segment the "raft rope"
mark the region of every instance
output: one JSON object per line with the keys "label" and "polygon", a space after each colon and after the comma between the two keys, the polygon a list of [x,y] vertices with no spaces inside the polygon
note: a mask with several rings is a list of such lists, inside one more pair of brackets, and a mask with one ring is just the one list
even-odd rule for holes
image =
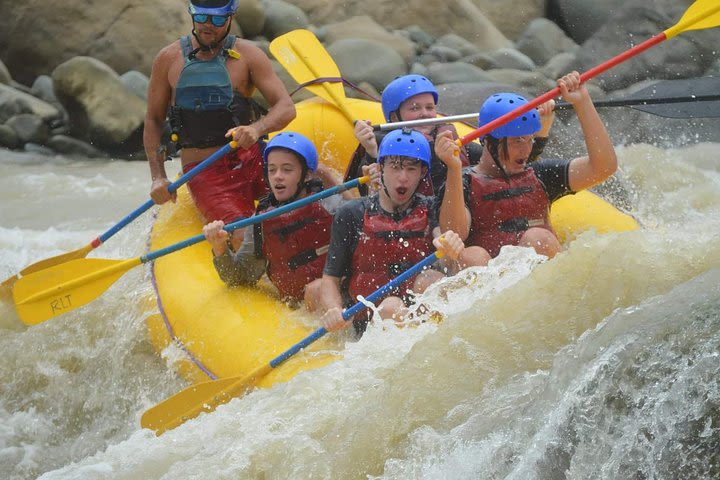
{"label": "raft rope", "polygon": [[[174,344],[184,351],[190,360],[212,380],[216,380],[220,378],[211,371],[196,357],[191,353],[183,342],[176,336],[167,316],[160,294],[155,273],[155,260],[150,263],[151,282],[156,295],[157,303],[159,311],[165,325],[167,332]],[[151,234],[157,219],[158,211],[156,210],[153,214],[153,221],[150,234]],[[148,234],[147,246],[147,250],[150,251],[150,236]]]}

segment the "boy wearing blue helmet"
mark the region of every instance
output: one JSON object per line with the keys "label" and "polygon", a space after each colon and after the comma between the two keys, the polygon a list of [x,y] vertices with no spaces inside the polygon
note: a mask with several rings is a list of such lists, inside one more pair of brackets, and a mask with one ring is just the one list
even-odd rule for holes
{"label": "boy wearing blue helmet", "polygon": [[[388,84],[383,91],[381,99],[383,113],[387,122],[396,122],[435,118],[437,114],[438,93],[432,82],[422,75],[411,74],[399,77]],[[385,132],[374,132],[370,121],[358,121],[355,125],[354,134],[360,144],[348,166],[346,178],[354,178],[362,173],[367,174],[369,166],[375,163],[378,153],[378,146],[385,135]],[[432,154],[432,147],[438,134],[447,131],[454,138],[458,138],[457,131],[452,124],[431,126],[418,127],[414,129],[422,133],[431,145],[431,158],[429,176],[423,180],[419,188],[419,192],[428,196],[436,194],[445,181],[447,167]],[[465,167],[471,163],[470,158],[479,159],[480,153],[480,145],[474,142],[460,149],[460,158]]]}
{"label": "boy wearing blue helmet", "polygon": [[[378,150],[378,162],[381,168],[381,187],[377,193],[348,202],[338,210],[333,221],[330,245],[322,280],[322,305],[327,310],[321,321],[330,332],[350,325],[342,319],[342,308],[354,302],[358,295],[367,296],[413,265],[432,253],[437,248],[442,248],[449,259],[456,261],[465,246],[455,232],[446,232],[441,243],[438,237],[440,233],[433,211],[434,198],[417,193],[420,182],[427,176],[431,155],[429,143],[421,133],[411,130],[395,130],[385,136]],[[382,318],[394,318],[404,308],[406,295],[410,288],[419,293],[443,274],[434,270],[424,272],[397,288],[379,304]],[[353,320],[357,334],[364,332],[367,321],[364,317]]]}
{"label": "boy wearing blue helmet", "polygon": [[[261,138],[269,132],[281,130],[295,117],[295,108],[283,84],[274,72],[267,56],[251,42],[229,35],[237,0],[190,0],[188,9],[193,23],[192,36],[188,35],[162,49],[154,60],[148,88],[148,101],[143,138],[152,178],[151,197],[158,205],[175,199],[175,194],[168,193],[168,181],[164,165],[168,153],[160,141],[168,115],[177,146],[182,149],[181,158],[183,171],[187,172],[227,143],[231,136],[239,145],[239,149],[226,155],[191,180],[189,187],[199,211],[207,221],[221,220],[227,223],[254,212],[254,200],[268,192],[263,177]],[[262,118],[251,97],[256,87],[270,104],[270,110]],[[233,235],[233,242],[238,248],[242,240],[242,230]]]}
{"label": "boy wearing blue helmet", "polygon": [[[308,309],[312,310],[316,307],[323,267],[329,242],[332,214],[338,203],[328,198],[299,208],[247,228],[242,245],[236,253],[229,241],[229,234],[223,228],[225,224],[220,220],[209,223],[204,227],[203,232],[212,247],[214,264],[222,280],[231,286],[244,285],[254,285],[265,272],[283,298],[295,302],[304,300]],[[280,132],[269,142],[263,154],[267,178],[271,192],[261,199],[257,208],[258,215],[321,190],[324,186],[329,188],[340,183],[339,179],[330,169],[318,164],[318,156],[314,144],[299,132]],[[313,179],[314,174],[321,179]]]}
{"label": "boy wearing blue helmet", "polygon": [[[483,154],[479,163],[463,172],[461,162],[456,158],[458,147],[450,136],[445,135],[438,139],[435,152],[448,165],[448,177],[442,197],[439,216],[441,228],[456,230],[468,245],[461,262],[467,265],[482,265],[497,255],[503,245],[518,245],[532,247],[540,254],[551,258],[562,249],[549,221],[549,211],[551,203],[561,197],[593,186],[606,179],[617,170],[617,160],[613,145],[606,130],[578,73],[573,72],[557,80],[563,99],[573,105],[584,135],[588,155],[570,160],[541,160],[528,165],[535,134],[541,129],[540,114],[534,109],[492,131],[483,139],[484,145]],[[528,103],[523,97],[512,93],[502,93],[490,96],[481,107],[479,124],[486,124]]]}

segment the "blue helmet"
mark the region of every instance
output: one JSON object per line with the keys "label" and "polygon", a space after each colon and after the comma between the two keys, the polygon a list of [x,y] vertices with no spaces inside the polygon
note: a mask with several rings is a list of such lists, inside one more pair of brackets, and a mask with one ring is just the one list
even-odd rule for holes
{"label": "blue helmet", "polygon": [[436,105],[438,101],[438,94],[436,89],[432,82],[422,75],[411,74],[396,78],[386,86],[382,93],[381,102],[383,112],[387,122],[391,122],[390,114],[398,110],[401,104],[413,96],[424,93],[432,93]]}
{"label": "blue helmet", "polygon": [[385,157],[392,156],[401,156],[413,158],[424,163],[427,168],[430,169],[431,153],[430,145],[424,135],[417,131],[406,129],[398,129],[390,132],[383,138],[379,147],[377,162],[382,163]]}
{"label": "blue helmet", "polygon": [[[479,112],[479,124],[483,126],[528,103],[524,97],[514,93],[497,93],[489,97],[483,104]],[[498,139],[506,137],[514,137],[530,135],[538,132],[541,128],[541,123],[539,113],[537,109],[533,109],[488,133]]]}
{"label": "blue helmet", "polygon": [[288,131],[284,131],[277,134],[269,141],[264,150],[263,155],[263,159],[266,165],[268,161],[268,155],[270,151],[276,148],[283,148],[292,151],[305,161],[306,167],[313,172],[317,171],[318,163],[318,156],[317,151],[314,145],[310,140],[300,133]]}
{"label": "blue helmet", "polygon": [[221,15],[233,15],[237,9],[237,0],[190,0],[188,10],[191,15],[196,14]]}

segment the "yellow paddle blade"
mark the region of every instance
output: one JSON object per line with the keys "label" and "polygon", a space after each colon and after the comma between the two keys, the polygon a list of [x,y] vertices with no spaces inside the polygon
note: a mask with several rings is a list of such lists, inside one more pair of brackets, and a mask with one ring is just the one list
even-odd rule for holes
{"label": "yellow paddle blade", "polygon": [[[320,78],[336,78],[341,76],[338,67],[332,58],[312,32],[302,29],[297,29],[274,39],[270,45],[270,51],[278,61],[300,85]],[[355,120],[345,104],[346,100],[343,84],[339,82],[324,82],[320,84],[309,85],[305,87],[316,95],[331,103],[341,110],[346,118],[351,124]]]}
{"label": "yellow paddle blade", "polygon": [[57,265],[76,259],[85,258],[89,252],[93,250],[92,244],[89,244],[84,247],[76,250],[38,261],[26,267],[16,275],[10,277],[0,284],[0,299],[10,298],[13,286],[20,277]]}
{"label": "yellow paddle blade", "polygon": [[685,31],[706,29],[715,27],[720,25],[720,1],[716,0],[696,0],[686,11],[678,23],[674,26],[664,31],[667,39],[671,38]]}
{"label": "yellow paddle blade", "polygon": [[87,304],[101,294],[129,269],[142,263],[140,258],[126,260],[92,259],[76,259],[24,276],[17,281],[13,290],[13,295],[17,312],[22,321],[28,325],[34,325],[63,314]]}
{"label": "yellow paddle blade", "polygon": [[228,402],[233,398],[245,392],[254,386],[255,381],[266,375],[273,368],[268,363],[246,376],[233,377],[200,383],[196,384],[181,391],[149,409],[141,416],[141,427],[155,430],[158,436],[170,429],[174,428],[204,412],[212,412],[219,406]]}

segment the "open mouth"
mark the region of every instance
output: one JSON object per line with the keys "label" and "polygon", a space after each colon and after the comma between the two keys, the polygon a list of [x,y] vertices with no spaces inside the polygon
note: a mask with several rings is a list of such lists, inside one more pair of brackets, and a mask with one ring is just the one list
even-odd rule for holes
{"label": "open mouth", "polygon": [[398,196],[403,197],[407,195],[408,189],[405,187],[399,187],[395,189],[395,190],[398,195]]}

